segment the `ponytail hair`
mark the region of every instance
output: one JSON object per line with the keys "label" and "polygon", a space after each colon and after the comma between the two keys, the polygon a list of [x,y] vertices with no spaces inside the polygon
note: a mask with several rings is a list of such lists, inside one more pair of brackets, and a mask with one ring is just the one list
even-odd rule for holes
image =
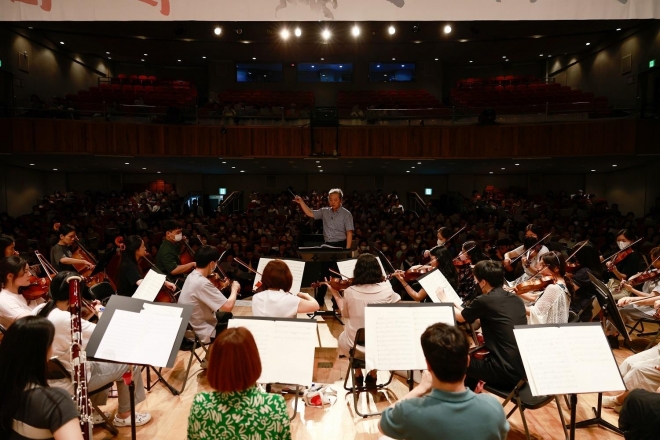
{"label": "ponytail hair", "polygon": [[51,281],[49,292],[50,299],[43,308],[39,311],[38,316],[47,317],[56,306],[56,303],[60,301],[64,301],[69,299],[69,289],[67,279],[72,276],[78,276],[77,272],[67,271],[59,271]]}

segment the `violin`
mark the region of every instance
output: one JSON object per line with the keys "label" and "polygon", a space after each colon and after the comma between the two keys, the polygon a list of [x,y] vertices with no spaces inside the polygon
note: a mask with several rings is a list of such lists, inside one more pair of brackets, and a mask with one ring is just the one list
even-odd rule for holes
{"label": "violin", "polygon": [[613,271],[614,267],[621,262],[628,256],[633,252],[632,246],[642,240],[641,238],[630,244],[623,249],[614,254],[602,262],[606,263],[607,267],[609,271]]}
{"label": "violin", "polygon": [[40,278],[32,274],[29,279],[30,281],[30,285],[19,289],[20,292],[27,301],[30,301],[40,299],[40,298],[47,299],[49,295],[50,279],[46,277]]}
{"label": "violin", "polygon": [[409,269],[404,272],[404,280],[409,283],[416,280],[423,275],[435,269],[434,267],[427,265],[422,265],[424,266],[414,267]]}
{"label": "violin", "polygon": [[[327,282],[330,287],[338,291],[342,291],[352,286],[353,278],[345,279],[337,277],[331,277]],[[317,288],[321,286],[323,282],[313,282],[310,287],[313,288]]]}
{"label": "violin", "polygon": [[586,245],[589,243],[589,240],[584,240],[580,246],[566,259],[565,270],[565,272],[569,274],[573,274],[582,267],[581,266],[579,262],[570,262],[570,260],[574,258],[577,253]]}
{"label": "violin", "polygon": [[513,289],[516,294],[519,295],[535,291],[545,290],[544,289],[551,284],[554,284],[555,280],[554,277],[549,276],[545,276],[540,278],[532,279],[520,283],[516,285]]}
{"label": "violin", "polygon": [[[468,267],[472,264],[469,256],[469,252],[473,250],[476,246],[474,246],[468,250],[462,251],[452,260],[453,264],[456,268],[457,269],[461,269],[467,267]],[[467,255],[467,257],[464,261],[460,257],[463,255]]]}

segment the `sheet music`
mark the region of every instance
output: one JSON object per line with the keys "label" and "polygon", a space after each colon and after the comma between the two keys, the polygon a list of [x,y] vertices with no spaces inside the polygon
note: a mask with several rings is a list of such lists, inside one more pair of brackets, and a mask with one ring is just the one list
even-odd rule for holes
{"label": "sheet music", "polygon": [[151,269],[150,269],[139,285],[135,293],[133,294],[132,298],[140,299],[153,302],[166,280],[166,276],[158,273]]}
{"label": "sheet music", "polygon": [[460,307],[463,302],[454,289],[440,270],[435,269],[424,276],[419,278],[418,281],[424,289],[431,300],[435,303],[446,302],[450,302]]}
{"label": "sheet music", "polygon": [[166,367],[180,326],[183,318],[150,313],[138,313],[121,310],[115,310],[96,352],[94,358],[131,364],[150,365],[157,367]]}
{"label": "sheet music", "polygon": [[571,394],[622,391],[626,389],[613,355],[600,325],[576,325],[572,326],[523,326],[514,329],[514,333],[533,395]]}
{"label": "sheet music", "polygon": [[[354,278],[354,270],[357,260],[358,259],[348,259],[350,260],[337,261],[337,265],[340,273],[344,276],[348,278]],[[379,257],[376,257],[376,259],[380,265],[383,276],[387,276],[385,270]]]}
{"label": "sheet music", "polygon": [[[282,260],[289,268],[292,274],[293,278],[291,292],[296,293],[300,292],[303,276],[305,265],[305,261],[289,260]],[[260,258],[258,266],[256,269],[257,272],[262,273],[265,267],[269,262],[275,260],[271,258]],[[253,288],[256,288],[257,283],[261,280],[261,275],[257,274],[256,273]]]}
{"label": "sheet music", "polygon": [[183,309],[176,307],[172,307],[168,306],[145,303],[143,305],[143,310],[139,313],[154,314],[164,316],[168,316],[181,317]]}
{"label": "sheet music", "polygon": [[[244,327],[251,332],[255,339],[262,363],[262,373],[257,382],[264,383],[273,383],[294,384],[306,386],[311,385],[313,378],[314,357],[316,342],[316,322],[305,320],[271,320],[234,318],[229,321],[229,328]],[[282,356],[282,346],[286,351],[286,360]]]}
{"label": "sheet music", "polygon": [[423,370],[427,368],[420,341],[420,335],[431,325],[440,322],[455,326],[453,307],[449,304],[444,304],[414,304],[378,306],[367,306],[365,310],[365,327],[366,333],[365,344],[367,369],[392,370]]}

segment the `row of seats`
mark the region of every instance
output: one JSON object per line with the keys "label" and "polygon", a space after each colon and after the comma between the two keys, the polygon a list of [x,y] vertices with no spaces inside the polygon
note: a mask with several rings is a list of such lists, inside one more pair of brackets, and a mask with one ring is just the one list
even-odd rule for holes
{"label": "row of seats", "polygon": [[434,96],[425,90],[380,90],[378,91],[340,91],[338,94],[337,105],[340,110],[345,109],[350,109],[357,105],[358,107],[365,108],[372,106],[382,108],[403,108],[408,109],[441,108],[445,106]]}
{"label": "row of seats", "polygon": [[497,86],[543,84],[546,83],[546,79],[539,79],[534,75],[508,75],[506,76],[499,76],[487,78],[467,78],[458,80],[457,87],[461,89],[467,88],[468,89],[479,88],[487,86]]}
{"label": "row of seats", "polygon": [[90,87],[89,90],[80,90],[77,95],[72,94],[66,95],[66,99],[78,103],[105,104],[109,105],[115,102],[126,105],[134,105],[138,99],[141,99],[145,105],[162,106],[182,106],[191,107],[196,104],[198,93],[195,87],[186,82],[187,88],[181,87],[179,80],[175,82],[170,82],[169,85],[141,85],[102,83],[97,87]]}
{"label": "row of seats", "polygon": [[260,107],[272,107],[276,106],[289,108],[294,103],[298,108],[307,107],[313,107],[314,103],[314,97],[313,92],[307,91],[281,91],[259,90],[242,91],[230,90],[217,94],[217,101],[221,104],[235,105],[240,103],[249,104]]}

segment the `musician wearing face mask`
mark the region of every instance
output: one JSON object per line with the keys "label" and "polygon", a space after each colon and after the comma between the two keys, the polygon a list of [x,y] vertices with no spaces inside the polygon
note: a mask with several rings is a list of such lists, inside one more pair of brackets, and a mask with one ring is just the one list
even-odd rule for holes
{"label": "musician wearing face mask", "polygon": [[[449,245],[448,240],[454,235],[451,228],[445,227],[440,227],[437,232],[437,241],[436,247],[448,247]],[[423,254],[423,258],[429,258],[433,249],[429,250],[425,250]]]}
{"label": "musician wearing face mask", "polygon": [[616,242],[621,254],[606,263],[608,268],[618,281],[622,281],[639,272],[643,259],[640,253],[634,251],[634,250],[631,246],[636,238],[634,231],[627,229],[619,231],[616,238]]}
{"label": "musician wearing face mask", "polygon": [[552,281],[544,290],[533,305],[526,307],[526,311],[529,324],[561,324],[568,323],[569,309],[572,292],[572,285],[564,279],[566,265],[564,256],[561,253],[552,251],[543,255],[542,259],[543,267],[538,277],[550,277]]}
{"label": "musician wearing face mask", "polygon": [[[458,287],[458,274],[456,269],[453,264],[450,252],[445,247],[436,247],[432,252],[429,264],[430,268],[437,268],[445,277],[455,291]],[[399,281],[404,288],[405,292],[414,300],[420,302],[427,300],[428,294],[416,280],[411,283],[405,282],[405,272],[398,271],[393,274]],[[411,266],[411,268],[422,267],[424,266]]]}
{"label": "musician wearing face mask", "polygon": [[504,256],[503,266],[506,269],[511,266],[513,260],[519,258],[524,269],[524,276],[521,280],[522,281],[532,276],[538,272],[540,268],[541,257],[550,250],[541,242],[541,229],[533,225],[528,225],[526,229],[523,245],[511,251],[507,252]]}
{"label": "musician wearing face mask", "polygon": [[187,264],[181,264],[179,253],[179,246],[182,239],[182,229],[175,221],[169,220],[164,223],[165,236],[157,255],[155,264],[160,271],[164,274],[175,279],[197,267],[194,261]]}

